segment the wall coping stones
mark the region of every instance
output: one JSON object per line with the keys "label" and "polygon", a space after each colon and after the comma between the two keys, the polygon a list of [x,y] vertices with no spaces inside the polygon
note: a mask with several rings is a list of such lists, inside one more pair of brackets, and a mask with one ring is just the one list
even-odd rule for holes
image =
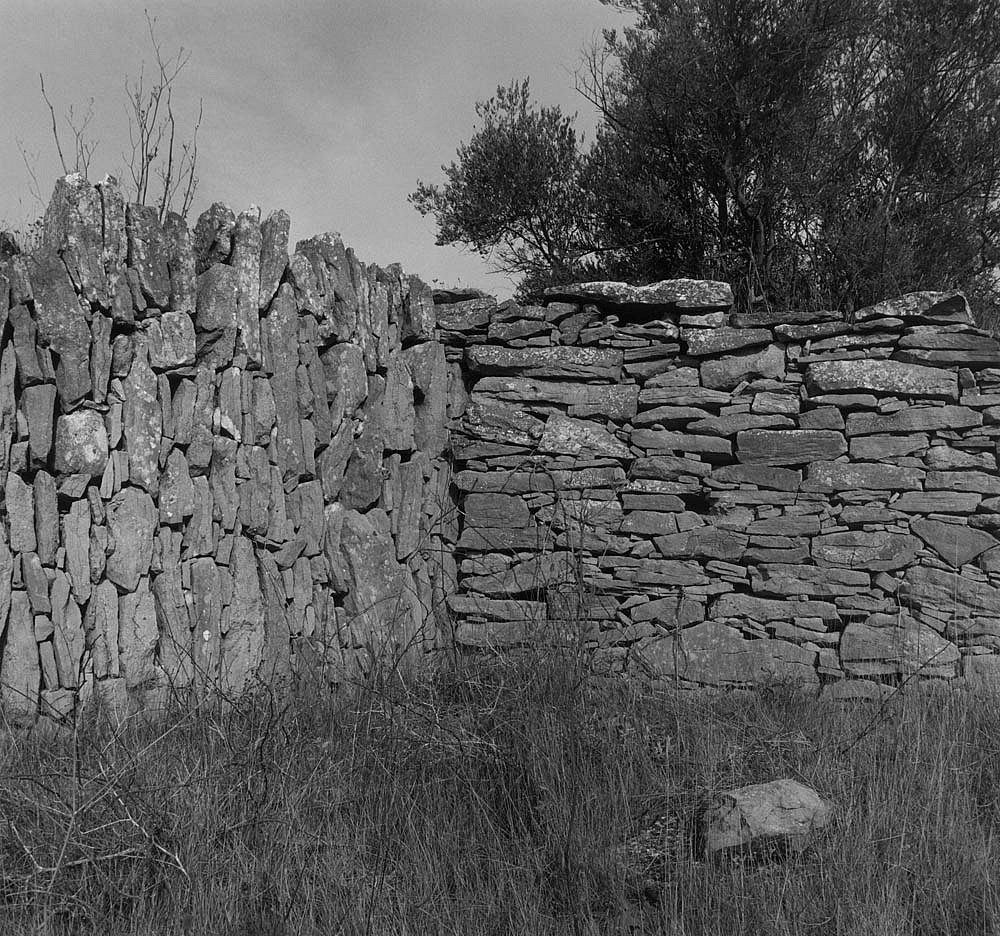
{"label": "wall coping stones", "polygon": [[664,280],[645,286],[633,286],[621,282],[599,281],[552,287],[544,289],[544,295],[550,300],[573,300],[589,302],[602,302],[611,307],[639,305],[661,307],[672,310],[702,311],[727,310],[732,307],[734,300],[731,288],[728,283],[687,279]]}

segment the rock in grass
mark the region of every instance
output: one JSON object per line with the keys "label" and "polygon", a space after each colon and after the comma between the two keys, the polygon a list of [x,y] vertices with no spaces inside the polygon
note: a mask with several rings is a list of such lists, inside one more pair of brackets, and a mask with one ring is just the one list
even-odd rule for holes
{"label": "rock in grass", "polygon": [[778,854],[801,851],[809,842],[815,831],[826,826],[832,819],[833,807],[814,790],[794,780],[781,779],[765,783],[729,790],[719,794],[715,802],[706,812],[704,818],[705,849],[707,857],[723,857],[731,853]]}

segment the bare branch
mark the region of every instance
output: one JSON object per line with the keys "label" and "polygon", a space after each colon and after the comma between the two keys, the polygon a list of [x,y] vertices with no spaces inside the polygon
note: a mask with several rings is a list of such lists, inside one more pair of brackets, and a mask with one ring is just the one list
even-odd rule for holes
{"label": "bare branch", "polygon": [[58,154],[64,174],[69,173],[59,138],[55,113],[53,106],[47,95],[45,87],[43,74],[39,72],[39,76],[42,96],[49,109],[51,119],[52,131]]}

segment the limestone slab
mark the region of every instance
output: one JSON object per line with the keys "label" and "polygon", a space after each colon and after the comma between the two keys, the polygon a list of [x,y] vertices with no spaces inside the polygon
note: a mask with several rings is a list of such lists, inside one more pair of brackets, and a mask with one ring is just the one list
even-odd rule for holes
{"label": "limestone slab", "polygon": [[962,523],[952,523],[926,518],[918,518],[911,521],[910,526],[913,532],[932,548],[943,559],[956,569],[972,561],[978,556],[990,549],[1000,545],[1000,541],[986,531],[972,528]]}
{"label": "limestone slab", "polygon": [[812,556],[818,565],[879,571],[886,571],[904,568],[914,562],[921,543],[916,537],[887,531],[846,531],[816,536],[812,541]]}
{"label": "limestone slab", "polygon": [[891,615],[874,613],[865,623],[850,622],[843,632],[839,646],[841,664],[845,671],[857,676],[866,676],[887,674],[937,676],[956,676],[960,657],[958,648],[927,625],[904,613]]}
{"label": "limestone slab", "polygon": [[538,442],[537,450],[542,453],[595,458],[601,457],[620,458],[630,458],[632,454],[628,446],[613,435],[605,428],[592,421],[575,419],[555,412],[545,421],[544,430]]}
{"label": "limestone slab", "polygon": [[847,463],[835,462],[816,462],[807,467],[808,489],[830,492],[852,490],[921,490],[926,473],[922,469],[870,462]]}
{"label": "limestone slab", "polygon": [[585,381],[619,383],[621,374],[622,352],[615,349],[561,347],[525,348],[521,349],[487,345],[476,345],[466,350],[466,365],[470,373],[479,375],[518,376],[527,378],[558,379],[575,379]]}
{"label": "limestone slab", "polygon": [[785,376],[785,354],[781,348],[772,344],[763,350],[756,352],[747,352],[705,361],[701,364],[701,382],[705,388],[719,391],[735,389],[742,381],[758,378],[781,379]]}
{"label": "limestone slab", "polygon": [[779,597],[806,596],[822,598],[854,595],[870,588],[871,580],[869,573],[861,571],[804,565],[775,563],[761,565],[752,574],[753,593],[768,597]]}
{"label": "limestone slab", "polygon": [[808,465],[816,462],[832,460],[847,452],[847,443],[842,433],[829,430],[747,430],[737,434],[736,459],[745,464],[760,464],[773,466],[796,465]]}
{"label": "limestone slab", "polygon": [[113,543],[113,549],[107,558],[106,573],[108,580],[130,593],[136,589],[140,578],[148,573],[152,557],[153,535],[157,527],[158,515],[151,497],[146,493],[134,487],[126,487],[113,498],[107,506],[107,528]]}
{"label": "limestone slab", "polygon": [[750,686],[776,678],[808,685],[816,684],[818,680],[814,667],[815,653],[785,642],[763,639],[746,641],[737,629],[716,621],[707,621],[682,630],[677,634],[643,641],[634,651],[640,666],[647,672],[658,677],[672,677],[704,685],[733,686]]}
{"label": "limestone slab", "polygon": [[806,371],[806,386],[810,394],[869,392],[890,394],[907,397],[958,401],[958,382],[956,373],[938,368],[895,361],[859,359],[817,362],[809,365]]}

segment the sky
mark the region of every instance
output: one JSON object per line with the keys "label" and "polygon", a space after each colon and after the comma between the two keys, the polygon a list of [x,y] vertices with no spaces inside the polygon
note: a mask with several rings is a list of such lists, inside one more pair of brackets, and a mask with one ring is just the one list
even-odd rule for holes
{"label": "sky", "polygon": [[474,103],[489,98],[499,85],[529,77],[535,100],[578,114],[577,128],[591,137],[596,113],[573,85],[583,50],[606,27],[624,26],[623,14],[594,0],[215,0],[0,0],[4,39],[0,67],[0,222],[20,226],[43,212],[21,153],[26,153],[46,203],[61,170],[39,84],[40,71],[60,124],[64,152],[72,140],[64,119],[71,105],[78,116],[94,101],[88,137],[99,142],[88,173],[93,180],[123,171],[128,139],[125,82],[154,60],[144,9],[155,19],[155,35],[168,58],[182,47],[191,57],[174,85],[179,129],[193,126],[200,97],[204,103],[197,168],[200,181],[190,221],[213,201],[223,201],[239,211],[255,203],[265,214],[280,207],[292,216],[292,241],[327,231],[338,231],[364,262],[396,263],[435,285],[477,287],[506,298],[514,285],[479,258],[454,247],[436,247],[434,218],[422,218],[406,199],[419,182],[443,182],[442,168],[475,130]]}

